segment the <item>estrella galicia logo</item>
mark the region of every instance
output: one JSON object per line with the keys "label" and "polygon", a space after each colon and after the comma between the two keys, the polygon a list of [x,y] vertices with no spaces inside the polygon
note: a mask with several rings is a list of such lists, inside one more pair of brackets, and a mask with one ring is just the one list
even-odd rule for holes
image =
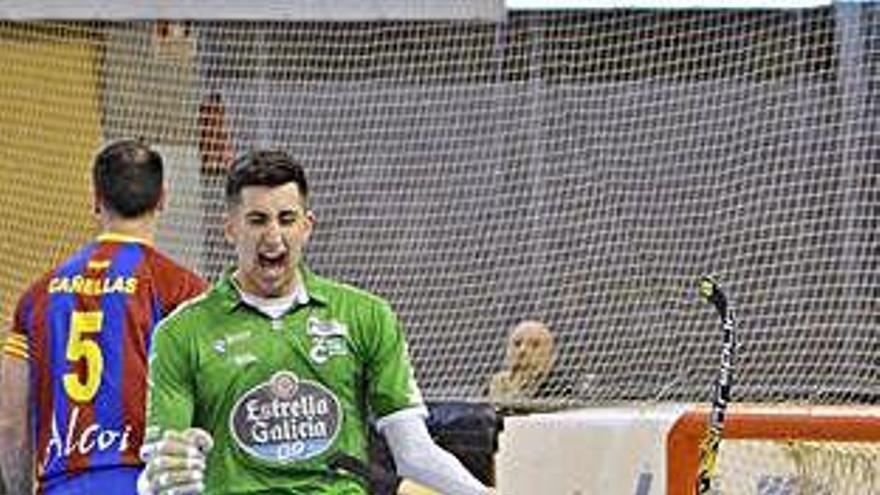
{"label": "estrella galicia logo", "polygon": [[261,460],[288,463],[310,459],[326,451],[331,446],[341,427],[341,407],[336,397],[319,383],[300,379],[288,370],[276,373],[266,382],[259,384],[240,397],[234,406],[230,418],[230,429],[234,440],[247,453]]}

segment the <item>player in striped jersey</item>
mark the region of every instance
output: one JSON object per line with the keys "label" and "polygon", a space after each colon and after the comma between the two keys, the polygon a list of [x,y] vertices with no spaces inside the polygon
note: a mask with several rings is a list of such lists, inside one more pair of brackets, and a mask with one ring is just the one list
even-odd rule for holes
{"label": "player in striped jersey", "polygon": [[134,494],[136,481],[142,467],[138,453],[144,434],[148,348],[154,324],[183,302],[202,292],[207,285],[199,276],[174,262],[152,246],[155,222],[164,204],[163,157],[140,141],[122,140],[107,145],[96,157],[93,169],[96,214],[103,230],[99,236],[32,284],[19,300],[9,336],[4,343],[0,403],[0,464],[10,493],[58,495],[73,494]]}

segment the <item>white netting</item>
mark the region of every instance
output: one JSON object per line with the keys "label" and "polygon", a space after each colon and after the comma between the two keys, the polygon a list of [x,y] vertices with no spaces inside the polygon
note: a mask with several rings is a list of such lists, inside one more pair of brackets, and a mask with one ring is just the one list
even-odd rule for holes
{"label": "white netting", "polygon": [[880,493],[880,474],[877,469],[880,464],[880,449],[876,442],[793,441],[730,441],[723,443],[719,460],[719,478],[717,482],[720,492],[726,495],[777,494],[782,495],[875,495]]}
{"label": "white netting", "polygon": [[719,360],[720,328],[712,310],[693,294],[699,274],[715,273],[727,289],[741,322],[742,347],[733,399],[821,402],[871,402],[880,397],[877,220],[880,10],[869,4],[785,11],[512,11],[502,19],[240,22],[0,22],[0,140],[0,232],[0,291],[5,322],[24,284],[92,235],[88,174],[92,152],[105,139],[136,135],[155,143],[166,154],[173,193],[159,245],[213,279],[230,257],[219,230],[222,165],[229,154],[254,146],[280,146],[301,157],[310,174],[318,223],[308,257],[316,270],[388,296],[401,314],[426,396],[436,399],[483,397],[488,377],[502,365],[506,333],[519,319],[544,319],[557,335],[560,371],[576,383],[573,392],[549,394],[582,403],[653,399],[705,400]]}
{"label": "white netting", "polygon": [[[700,456],[709,408],[678,403],[638,403],[603,407],[592,407],[506,418],[495,460],[497,486],[503,495],[533,495],[538,493],[629,494],[696,495]],[[799,406],[787,404],[738,404],[727,409],[725,427],[708,493],[714,495],[878,495],[880,490],[880,408],[873,406]]]}

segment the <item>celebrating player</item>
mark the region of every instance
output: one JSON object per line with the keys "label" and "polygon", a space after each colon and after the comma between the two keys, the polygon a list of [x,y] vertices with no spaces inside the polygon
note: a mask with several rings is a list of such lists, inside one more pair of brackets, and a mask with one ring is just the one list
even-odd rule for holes
{"label": "celebrating player", "polygon": [[154,334],[151,356],[147,441],[143,451],[147,462],[139,493],[166,493],[204,489],[209,493],[239,494],[252,493],[366,494],[367,422],[372,418],[390,446],[399,474],[447,494],[483,494],[489,492],[454,457],[433,443],[424,422],[426,411],[413,374],[403,334],[388,302],[374,295],[314,274],[303,263],[303,252],[316,220],[309,206],[307,181],[302,167],[282,151],[251,151],[235,159],[226,183],[227,219],[224,232],[237,251],[237,262],[206,295],[165,319]]}
{"label": "celebrating player", "polygon": [[112,143],[99,152],[93,164],[94,207],[103,233],[34,283],[19,299],[11,331],[3,346],[4,353],[0,400],[0,463],[11,494],[37,493],[49,495],[96,493],[133,493],[143,464],[138,456],[143,437],[148,344],[155,324],[184,301],[202,292],[208,286],[200,277],[175,263],[152,246],[155,223],[164,202],[163,161],[158,153],[139,141],[123,140]]}

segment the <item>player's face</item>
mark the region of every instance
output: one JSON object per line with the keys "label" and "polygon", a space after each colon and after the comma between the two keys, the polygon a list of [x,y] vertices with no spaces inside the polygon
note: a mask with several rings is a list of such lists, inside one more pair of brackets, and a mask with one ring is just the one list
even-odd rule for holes
{"label": "player's face", "polygon": [[301,260],[303,249],[307,242],[314,223],[314,216],[306,209],[304,200],[294,182],[277,187],[259,186],[248,186],[242,189],[240,204],[230,210],[225,229],[227,239],[234,244],[237,252],[238,264],[236,277],[244,290],[260,297],[276,297],[289,295],[297,285],[297,266]]}

